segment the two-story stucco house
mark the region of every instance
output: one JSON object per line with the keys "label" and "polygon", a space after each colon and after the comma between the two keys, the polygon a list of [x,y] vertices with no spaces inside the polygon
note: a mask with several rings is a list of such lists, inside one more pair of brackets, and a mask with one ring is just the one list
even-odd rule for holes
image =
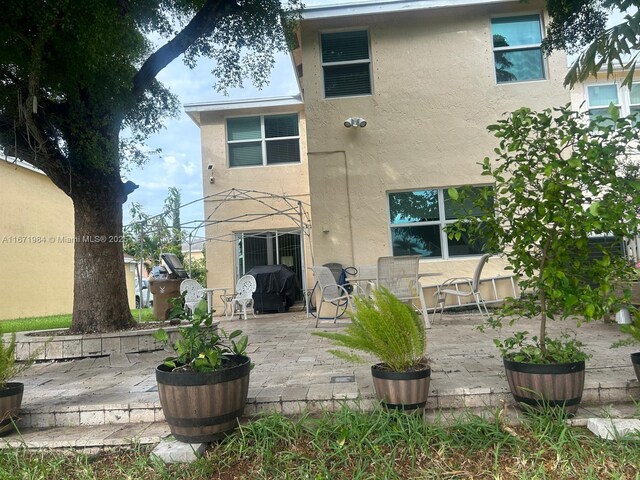
{"label": "two-story stucco house", "polygon": [[[496,141],[485,129],[508,112],[525,105],[537,109],[569,103],[571,94],[562,85],[567,66],[563,53],[544,58],[540,47],[547,19],[542,2],[451,0],[374,1],[306,8],[298,25],[298,46],[292,53],[300,85],[300,98],[190,105],[185,108],[201,128],[203,165],[213,165],[215,184],[204,181],[204,196],[236,187],[298,196],[309,202],[312,225],[310,241],[304,240],[300,251],[309,250],[302,265],[336,262],[354,266],[374,265],[379,256],[421,254],[421,271],[434,273],[425,284],[436,284],[449,277],[471,274],[482,252],[464,239],[452,242],[442,231],[456,216],[448,205],[447,188],[454,186],[487,184],[477,163],[493,152]],[[236,224],[211,224],[206,231],[207,238],[233,231],[235,244],[222,245],[206,242],[210,284],[230,284],[243,272],[241,260],[249,254],[246,233],[292,228],[270,218],[249,227]],[[507,276],[502,262],[497,258],[485,267],[486,277]],[[211,214],[215,205],[205,202],[205,216]]]}

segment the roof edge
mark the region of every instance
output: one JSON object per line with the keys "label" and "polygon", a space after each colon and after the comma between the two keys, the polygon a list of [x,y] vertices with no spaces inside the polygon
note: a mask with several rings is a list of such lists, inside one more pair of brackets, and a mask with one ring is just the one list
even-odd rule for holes
{"label": "roof edge", "polygon": [[310,20],[362,15],[390,13],[453,7],[512,2],[513,0],[379,0],[379,1],[363,3],[335,4],[307,7],[301,12],[302,20]]}
{"label": "roof edge", "polygon": [[279,106],[304,105],[300,95],[289,96],[264,98],[258,98],[235,100],[230,100],[206,102],[201,102],[185,104],[184,108],[187,113],[192,112],[199,112],[220,111],[255,108],[265,108]]}

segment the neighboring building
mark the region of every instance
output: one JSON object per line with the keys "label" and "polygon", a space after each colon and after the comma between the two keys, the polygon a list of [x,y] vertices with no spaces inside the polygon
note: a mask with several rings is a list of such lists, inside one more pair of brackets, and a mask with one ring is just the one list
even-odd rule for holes
{"label": "neighboring building", "polygon": [[[0,320],[66,314],[71,313],[73,308],[74,276],[74,215],[72,201],[41,171],[24,162],[8,157],[0,157],[0,257],[3,261],[0,282],[0,297],[3,301],[0,311]],[[126,274],[128,298],[131,308],[135,307],[134,279],[135,261],[125,255],[124,264]]]}
{"label": "neighboring building", "polygon": [[190,242],[187,238],[187,240],[181,244],[181,251],[186,265],[190,257],[192,261],[200,259],[204,257],[205,247],[205,238],[193,238]]}
{"label": "neighboring building", "polygon": [[609,106],[612,104],[616,106],[623,117],[632,114],[640,113],[640,84],[633,82],[631,88],[621,85],[628,72],[624,71],[616,71],[608,77],[604,71],[599,77],[593,77],[584,83],[575,85],[571,92],[572,109],[587,112],[593,117],[600,115],[607,117],[609,116]]}
{"label": "neighboring building", "polygon": [[[299,26],[297,47],[292,53],[304,101],[297,105],[302,144],[306,130],[306,156],[302,153],[293,177],[264,158],[265,142],[266,118],[289,110],[275,102],[264,101],[252,110],[237,103],[189,105],[186,110],[202,128],[203,165],[214,164],[215,184],[210,185],[205,175],[205,193],[257,184],[264,191],[310,194],[311,204],[313,258],[307,264],[339,263],[358,266],[374,265],[379,256],[422,254],[421,271],[436,273],[427,283],[438,283],[448,277],[467,276],[473,272],[481,252],[467,241],[449,241],[442,228],[456,219],[448,206],[447,189],[452,186],[487,185],[478,163],[492,154],[497,141],[485,128],[507,113],[524,105],[537,109],[566,104],[571,98],[563,86],[567,58],[561,53],[544,58],[540,46],[547,19],[543,2],[398,0],[306,8]],[[207,260],[223,272],[211,273],[231,285],[227,264],[234,253],[231,245]],[[503,261],[493,260],[485,268],[485,277],[508,277]],[[247,168],[243,154],[258,149],[262,141],[262,164]],[[235,117],[252,114],[255,132]],[[507,289],[499,294],[511,294],[511,279],[498,286]],[[205,216],[211,211],[211,205],[205,203]],[[306,190],[307,166],[309,185]]]}
{"label": "neighboring building", "polygon": [[73,239],[74,233],[73,210],[71,199],[52,183],[46,175],[28,164],[11,158],[0,158],[0,256],[2,260],[2,275],[0,279],[0,295],[3,300],[0,319],[12,319],[25,317],[66,314],[72,312],[73,288]]}
{"label": "neighboring building", "polygon": [[[612,103],[618,110],[621,116],[636,115],[640,114],[640,79],[635,75],[631,87],[622,84],[628,72],[618,68],[610,76],[603,70],[597,77],[593,77],[582,83],[575,85],[571,91],[571,104],[573,110],[585,112],[592,118],[597,116],[610,117],[609,107]],[[622,251],[629,258],[637,262],[640,258],[640,236],[633,239],[627,239],[623,242],[617,241],[612,237],[601,236],[593,238],[593,242],[604,242],[609,243],[614,254]],[[635,161],[640,163],[640,159],[636,154]],[[621,244],[623,248],[619,249]]]}

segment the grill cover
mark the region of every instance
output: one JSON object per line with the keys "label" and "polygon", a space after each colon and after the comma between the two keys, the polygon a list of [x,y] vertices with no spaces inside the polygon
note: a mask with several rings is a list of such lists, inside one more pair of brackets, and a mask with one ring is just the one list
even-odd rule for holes
{"label": "grill cover", "polygon": [[256,280],[257,286],[256,290],[253,295],[255,311],[260,312],[283,312],[288,310],[293,304],[298,294],[300,288],[296,273],[286,265],[279,264],[277,265],[255,266],[246,273],[253,276]]}

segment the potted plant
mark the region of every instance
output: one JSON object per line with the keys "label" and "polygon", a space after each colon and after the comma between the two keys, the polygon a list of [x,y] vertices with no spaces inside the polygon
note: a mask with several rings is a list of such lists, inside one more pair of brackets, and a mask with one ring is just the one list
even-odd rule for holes
{"label": "potted plant", "polygon": [[467,213],[448,229],[449,238],[459,239],[465,234],[478,242],[484,242],[489,251],[501,251],[518,278],[523,298],[507,303],[488,324],[498,328],[506,318],[511,325],[521,317],[539,319],[538,335],[530,337],[528,332],[520,331],[510,338],[495,342],[502,354],[511,391],[518,402],[536,405],[542,403],[565,406],[571,412],[577,410],[584,384],[584,363],[588,356],[574,337],[548,338],[547,329],[548,320],[572,318],[578,323],[601,318],[620,303],[613,283],[629,266],[623,257],[589,240],[594,235],[612,235],[619,238],[632,237],[639,229],[638,211],[640,184],[637,179],[637,168],[627,159],[640,133],[630,118],[619,118],[615,108],[610,109],[610,119],[598,118],[592,121],[566,107],[535,112],[523,107],[488,128],[500,141],[495,161],[485,157],[481,174],[493,180],[493,185],[482,188],[449,189],[449,197]]}
{"label": "potted plant", "polygon": [[15,356],[16,342],[16,334],[12,333],[7,343],[4,336],[0,334],[0,436],[6,435],[13,431],[22,402],[24,387],[24,383],[14,382],[9,381],[32,365],[36,357],[41,352],[41,348],[28,357],[30,358],[20,362],[16,362]]}
{"label": "potted plant", "polygon": [[[354,297],[356,310],[351,315],[351,323],[341,333],[319,332],[314,334],[330,340],[336,345],[368,353],[377,358],[380,362],[371,367],[376,396],[386,407],[407,410],[424,410],[428,396],[431,371],[426,356],[426,331],[424,323],[413,309],[399,300],[385,288],[374,289],[372,298]],[[332,354],[349,361],[364,363],[364,359],[351,351],[329,350]]]}
{"label": "potted plant", "polygon": [[[174,437],[178,440],[190,443],[200,443],[216,441],[236,427],[245,407],[248,391],[251,363],[246,354],[248,339],[239,329],[229,334],[213,324],[211,314],[207,313],[207,303],[203,300],[197,306],[192,315],[187,316],[188,324],[179,328],[179,335],[172,347],[175,353],[155,369],[160,400],[164,415]],[[162,329],[154,335],[157,340],[166,344],[170,342],[168,333]]]}
{"label": "potted plant", "polygon": [[[621,330],[631,336],[631,342],[624,342],[625,345],[633,342],[640,344],[640,312],[634,308],[631,317],[631,323],[619,326]],[[640,352],[631,353],[631,359],[637,379],[640,381]]]}

